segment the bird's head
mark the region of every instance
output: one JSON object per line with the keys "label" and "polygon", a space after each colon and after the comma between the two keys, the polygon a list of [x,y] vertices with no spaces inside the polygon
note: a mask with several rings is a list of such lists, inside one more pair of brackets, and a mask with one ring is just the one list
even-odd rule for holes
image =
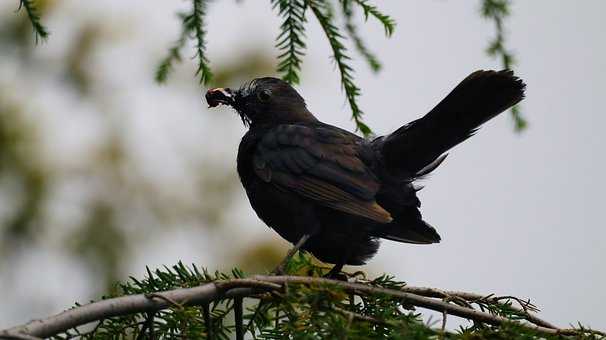
{"label": "bird's head", "polygon": [[235,91],[229,88],[216,88],[208,90],[205,96],[209,107],[215,107],[221,104],[232,106],[237,112],[246,126],[283,124],[316,121],[316,118],[308,111],[304,100],[294,88],[287,83],[279,79],[271,77],[264,77],[262,78],[257,78],[247,83]]}

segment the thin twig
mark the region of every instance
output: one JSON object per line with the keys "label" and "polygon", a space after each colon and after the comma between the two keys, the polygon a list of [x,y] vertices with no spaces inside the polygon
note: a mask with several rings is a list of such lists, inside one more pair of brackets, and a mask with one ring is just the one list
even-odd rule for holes
{"label": "thin twig", "polygon": [[209,304],[205,303],[202,307],[204,321],[207,333],[207,339],[213,339],[212,324],[212,320],[210,315],[210,311]]}
{"label": "thin twig", "polygon": [[150,335],[146,338],[152,340],[154,338],[152,334],[153,330],[153,322],[155,314],[154,312],[151,312],[147,314],[147,316],[145,322],[141,328],[140,332],[137,336],[136,340],[141,340],[146,339],[145,335],[147,331],[148,329],[150,333]]}
{"label": "thin twig", "polygon": [[[500,297],[494,297],[494,295],[483,295],[474,293],[455,291],[450,291],[427,287],[422,287],[404,286],[400,290],[427,297],[443,298],[452,297],[456,297],[471,303],[485,302],[490,303],[503,304],[500,301]],[[550,328],[558,328],[550,323],[537,317],[526,310],[527,309],[534,312],[538,311],[538,308],[528,302],[525,306],[521,304],[522,299],[515,299],[523,308],[518,308],[512,305],[510,308],[517,312],[521,313],[525,316],[527,320],[539,326]],[[483,312],[483,306],[480,306]]]}
{"label": "thin twig", "polygon": [[236,336],[236,340],[243,340],[244,338],[243,314],[243,306],[242,302],[243,302],[241,297],[236,297],[234,300],[235,324]]}
{"label": "thin twig", "polygon": [[35,3],[31,0],[20,0],[19,5],[17,11],[21,10],[21,8],[25,8],[25,12],[26,11],[33,28],[35,36],[35,43],[38,44],[40,37],[44,41],[48,37],[49,33],[46,28],[41,24],[39,11]]}
{"label": "thin twig", "polygon": [[[246,296],[263,291],[281,289],[280,285],[273,283],[247,279],[237,279],[232,282],[224,282],[210,283],[191,288],[182,288],[156,293],[152,299],[148,298],[149,294],[139,294],[108,299],[76,307],[47,318],[39,320],[34,320],[22,325],[16,326],[0,332],[0,336],[30,335],[44,338],[52,336],[72,328],[105,318],[144,312],[156,311],[168,308],[174,307],[174,302],[186,306],[201,305],[222,298],[232,298],[236,296]],[[165,298],[158,298],[161,294]],[[239,289],[234,289],[236,284]]]}
{"label": "thin twig", "polygon": [[[322,278],[291,276],[256,276],[255,279],[273,282],[309,284],[330,284],[341,288],[347,291],[352,291],[358,294],[384,294],[399,297],[408,304],[441,312],[446,311],[450,314],[461,317],[498,326],[512,321],[507,318],[444,302],[428,298],[420,295],[409,293],[404,291],[370,286],[358,283],[333,280]],[[552,328],[519,322],[518,324],[523,327],[540,332],[548,334],[564,334],[563,331],[571,331],[557,328]],[[575,334],[579,334],[582,330],[578,330]],[[599,330],[596,334],[603,334]]]}
{"label": "thin twig", "polygon": [[539,310],[535,305],[530,302],[530,300],[523,300],[513,296],[500,296],[498,297],[494,297],[493,300],[494,301],[509,300],[513,300],[517,302],[522,308],[527,314],[528,312],[529,311],[536,312],[540,311]]}
{"label": "thin twig", "polygon": [[169,297],[162,294],[154,293],[149,293],[144,296],[150,299],[157,298],[163,300],[173,306],[179,309],[184,309],[183,303],[185,303],[186,302],[180,303],[178,302]]}
{"label": "thin twig", "polygon": [[284,274],[284,272],[288,264],[293,256],[295,255],[311,236],[310,234],[304,234],[298,241],[288,252],[286,256],[284,258],[274,270],[273,273],[280,274],[278,275]]}
{"label": "thin twig", "polygon": [[90,334],[93,336],[94,336],[103,323],[104,323],[105,319],[101,319],[97,324],[89,333]]}

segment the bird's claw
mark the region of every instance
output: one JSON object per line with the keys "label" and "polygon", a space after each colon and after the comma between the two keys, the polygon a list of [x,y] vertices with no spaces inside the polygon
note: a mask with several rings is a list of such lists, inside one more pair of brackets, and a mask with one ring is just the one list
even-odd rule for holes
{"label": "bird's claw", "polygon": [[341,272],[336,273],[332,273],[330,272],[322,276],[325,278],[335,280],[346,282],[348,281],[348,278],[346,274]]}

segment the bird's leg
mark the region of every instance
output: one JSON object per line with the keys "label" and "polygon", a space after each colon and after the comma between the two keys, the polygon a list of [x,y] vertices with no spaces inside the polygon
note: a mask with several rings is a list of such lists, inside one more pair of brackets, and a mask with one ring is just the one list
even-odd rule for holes
{"label": "bird's leg", "polygon": [[332,279],[342,280],[343,281],[347,281],[347,279],[345,275],[340,274],[344,265],[343,261],[334,265],[333,267],[324,277]]}
{"label": "bird's leg", "polygon": [[274,274],[278,274],[279,275],[284,274],[284,270],[286,266],[286,265],[289,261],[295,254],[306,242],[311,236],[311,234],[304,234],[295,245],[294,247],[290,249],[286,256],[280,263],[273,271]]}

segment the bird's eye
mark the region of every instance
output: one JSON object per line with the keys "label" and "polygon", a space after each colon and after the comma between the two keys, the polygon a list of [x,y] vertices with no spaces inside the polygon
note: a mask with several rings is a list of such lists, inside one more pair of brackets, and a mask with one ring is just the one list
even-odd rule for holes
{"label": "bird's eye", "polygon": [[271,95],[271,91],[269,90],[263,90],[259,92],[258,93],[257,95],[258,99],[262,102],[266,102],[270,99]]}

